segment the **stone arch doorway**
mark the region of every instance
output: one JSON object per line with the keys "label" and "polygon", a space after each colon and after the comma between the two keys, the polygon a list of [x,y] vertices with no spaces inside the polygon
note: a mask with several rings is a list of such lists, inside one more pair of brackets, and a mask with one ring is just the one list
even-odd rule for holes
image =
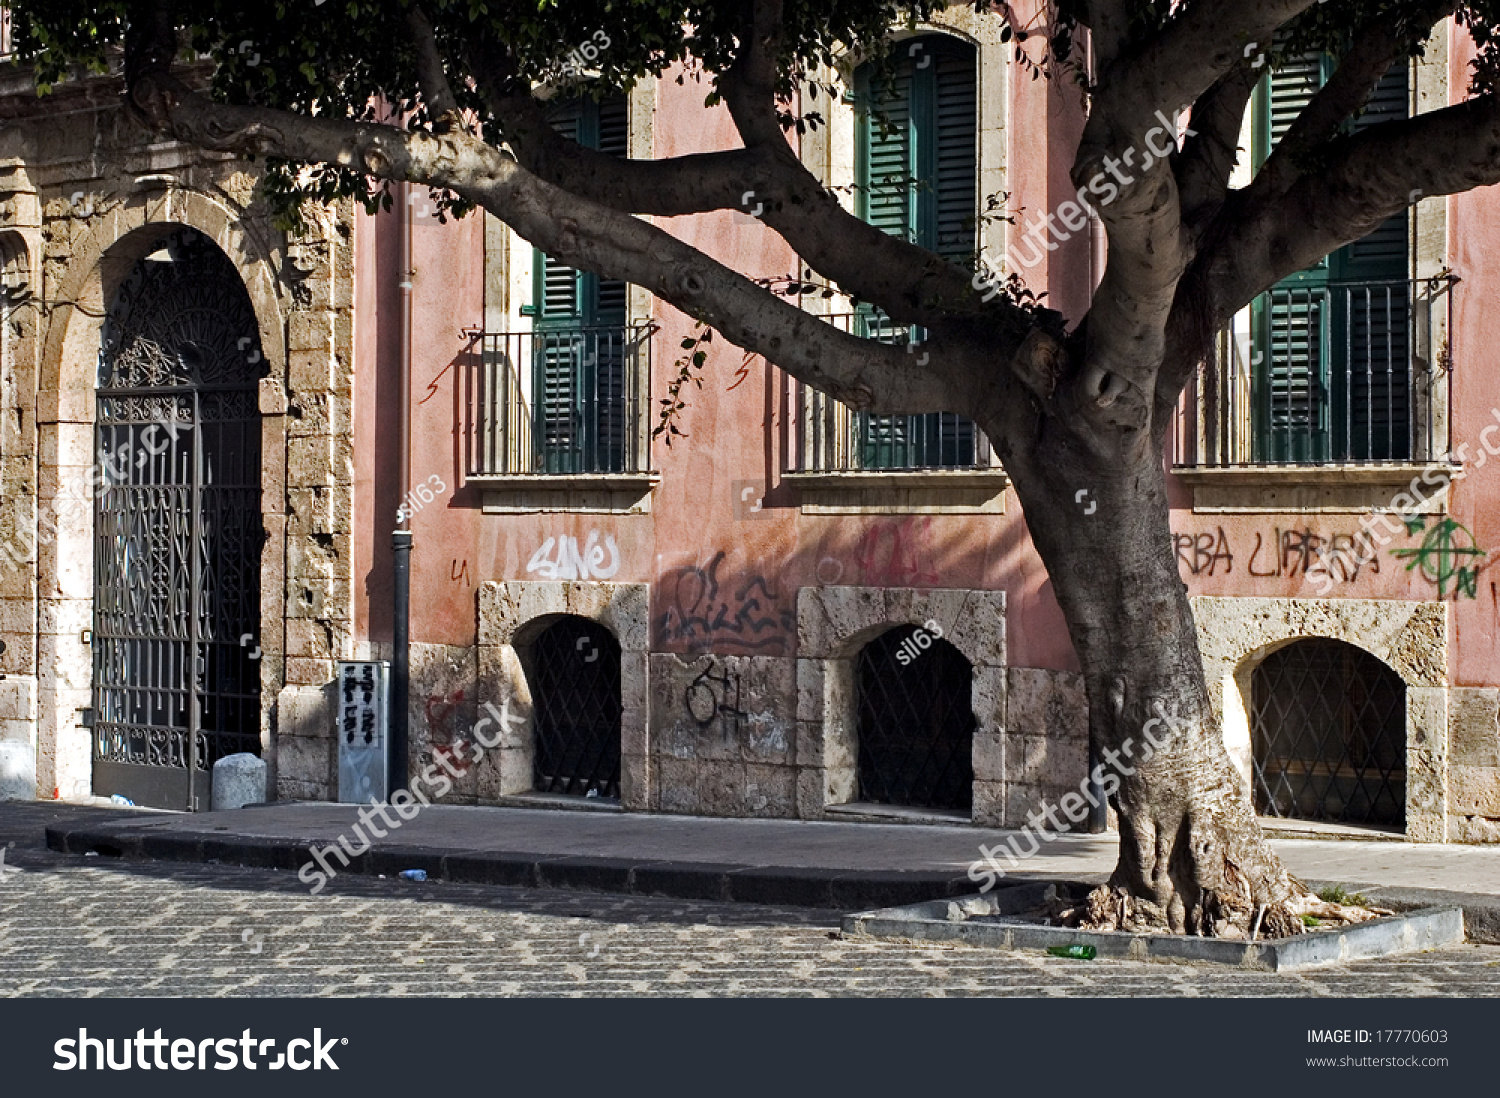
{"label": "stone arch doorway", "polygon": [[1250,708],[1256,810],[1262,815],[1404,829],[1406,821],[1406,686],[1401,677],[1380,659],[1349,643],[1325,638],[1307,638],[1288,643],[1267,655],[1252,671]]}
{"label": "stone arch doorway", "polygon": [[116,291],[102,330],[95,423],[93,694],[92,775],[96,795],[121,794],[142,805],[192,810],[209,804],[212,763],[229,754],[260,751],[260,563],[265,534],[261,513],[261,422],[257,402],[258,380],[266,374],[255,311],[234,264],[206,235],[184,226],[170,232],[150,254],[137,261]]}
{"label": "stone arch doorway", "polygon": [[532,690],[534,730],[533,789],[538,792],[614,800],[620,799],[622,718],[621,645],[613,633],[595,620],[564,614],[543,627],[523,653]]}
{"label": "stone arch doorway", "polygon": [[856,658],[857,724],[857,777],[860,801],[865,803],[970,812],[973,795],[973,744],[976,725],[971,699],[972,664],[955,646],[920,627],[908,625],[887,630],[865,644]]}

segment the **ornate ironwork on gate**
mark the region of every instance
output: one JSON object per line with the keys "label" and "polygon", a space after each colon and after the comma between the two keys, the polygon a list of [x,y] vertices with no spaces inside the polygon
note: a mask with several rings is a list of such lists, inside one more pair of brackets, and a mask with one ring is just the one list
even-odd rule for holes
{"label": "ornate ironwork on gate", "polygon": [[[909,625],[889,630],[866,645],[857,658],[859,797],[863,802],[968,811],[972,804],[972,745],[975,723],[971,698],[972,665],[953,645]],[[917,643],[926,638],[931,646]]]}
{"label": "ornate ironwork on gate", "polygon": [[262,543],[260,429],[256,387],[263,368],[256,318],[234,264],[206,237],[184,228],[134,268],[119,290],[104,326],[96,420],[95,587],[93,646],[93,775],[96,794],[123,794],[139,804],[181,809],[207,807],[212,764],[221,756],[260,750],[259,577]]}
{"label": "ornate ironwork on gate", "polygon": [[1252,710],[1256,808],[1261,814],[1351,824],[1404,827],[1405,787],[1405,686],[1399,676],[1379,659],[1351,645],[1327,639],[1305,639],[1273,652],[1253,671]]}
{"label": "ornate ironwork on gate", "polygon": [[567,616],[547,627],[531,647],[535,734],[534,777],[537,791],[618,799],[620,782],[621,688],[621,654],[618,642],[610,630],[588,619]]}

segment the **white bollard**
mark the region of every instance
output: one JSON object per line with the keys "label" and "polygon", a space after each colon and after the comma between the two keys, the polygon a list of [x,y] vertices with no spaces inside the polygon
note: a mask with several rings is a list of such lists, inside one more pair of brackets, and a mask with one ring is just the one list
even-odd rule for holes
{"label": "white bollard", "polygon": [[214,811],[242,808],[246,805],[265,802],[267,798],[267,768],[264,760],[250,753],[238,753],[218,760],[213,766],[211,804]]}

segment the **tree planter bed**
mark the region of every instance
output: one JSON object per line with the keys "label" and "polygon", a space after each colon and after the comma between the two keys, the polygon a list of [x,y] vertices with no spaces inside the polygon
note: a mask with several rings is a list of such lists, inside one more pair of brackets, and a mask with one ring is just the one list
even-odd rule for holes
{"label": "tree planter bed", "polygon": [[1464,941],[1463,911],[1458,907],[1431,907],[1348,926],[1333,926],[1293,937],[1253,941],[1114,931],[1091,931],[1042,924],[1033,912],[1050,900],[1049,890],[1063,886],[1031,884],[950,900],[939,900],[848,915],[841,922],[845,935],[961,942],[994,948],[1042,950],[1053,946],[1092,945],[1100,958],[1212,962],[1265,971],[1287,971],[1360,959],[1417,952]]}

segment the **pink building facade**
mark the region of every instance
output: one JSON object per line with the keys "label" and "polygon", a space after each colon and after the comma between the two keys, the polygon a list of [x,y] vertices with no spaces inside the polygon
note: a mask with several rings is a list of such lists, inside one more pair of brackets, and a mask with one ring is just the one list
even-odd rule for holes
{"label": "pink building facade", "polygon": [[[248,166],[151,141],[130,129],[106,81],[62,89],[41,107],[15,74],[0,93],[11,122],[0,136],[0,240],[6,289],[3,531],[14,546],[0,588],[0,765],[9,795],[75,798],[120,792],[123,768],[204,769],[186,742],[262,754],[280,799],[334,800],[339,795],[336,660],[381,660],[394,656],[393,530],[411,532],[409,774],[452,765],[454,804],[575,804],[624,811],[789,818],[925,819],[1018,827],[1043,802],[1077,787],[1088,767],[1087,703],[1062,617],[1004,472],[979,431],[958,417],[861,417],[701,332],[690,319],[634,288],[554,265],[491,217],[433,217],[425,190],[399,192],[395,210],[322,210],[304,237],[289,239],[270,226]],[[1500,412],[1486,357],[1488,237],[1500,226],[1490,190],[1450,199],[1418,199],[1369,245],[1276,289],[1221,337],[1174,429],[1172,528],[1225,738],[1265,817],[1385,829],[1423,842],[1500,840],[1500,603],[1488,569],[1500,532]],[[1029,80],[995,21],[956,10],[898,42],[894,85],[873,84],[857,58],[824,76],[847,90],[799,155],[866,218],[956,256],[978,252],[1020,273],[1072,321],[1082,317],[1103,259],[1097,231],[1065,208],[1076,192],[1067,171],[1084,118],[1075,88]],[[724,111],[669,77],[615,100],[558,103],[556,124],[596,147],[635,158],[711,150],[737,144]],[[218,445],[210,481],[243,493],[209,515],[200,505],[182,503],[172,471],[103,474],[109,492],[77,491],[124,438],[140,450],[152,420],[128,402],[197,395],[181,422],[198,455]],[[218,618],[183,635],[150,572],[151,515],[106,508],[116,486],[162,489],[157,519],[199,505],[180,556],[216,577]],[[801,279],[797,256],[745,210],[671,220],[663,226],[731,267],[756,277]],[[1467,43],[1446,27],[1423,58],[1388,78],[1381,110],[1420,110],[1454,101],[1466,85]],[[174,328],[152,317],[194,314],[186,283],[222,280],[218,317],[163,375],[130,375],[132,342]],[[803,306],[920,355],[921,334],[816,293]],[[143,695],[134,665],[113,652],[205,652],[205,668],[154,672]],[[1246,129],[1246,173],[1271,139],[1266,103],[1299,92],[1294,79],[1269,87]],[[673,435],[653,437],[683,363],[704,351]],[[192,805],[207,789],[202,777],[152,786]],[[1014,222],[981,217],[987,197],[1007,192]],[[518,718],[496,740],[478,731],[503,706]],[[241,359],[209,377],[193,347]],[[228,516],[259,513],[227,548]]]}

